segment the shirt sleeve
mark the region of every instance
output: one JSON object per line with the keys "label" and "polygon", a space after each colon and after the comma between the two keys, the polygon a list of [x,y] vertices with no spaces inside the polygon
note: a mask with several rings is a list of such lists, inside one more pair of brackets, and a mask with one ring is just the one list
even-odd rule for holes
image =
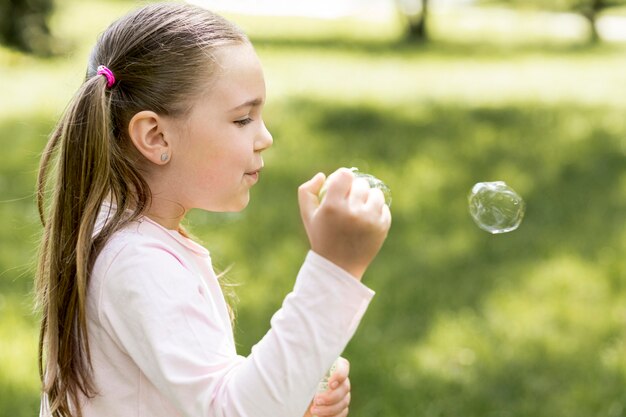
{"label": "shirt sleeve", "polygon": [[184,267],[174,255],[161,248],[136,246],[127,248],[111,264],[103,282],[99,303],[99,320],[114,340],[132,359],[155,386],[184,416],[231,417],[301,417],[313,396],[317,383],[351,338],[374,293],[341,269],[315,253],[309,252],[298,275],[294,289],[286,298],[281,309],[272,317],[270,330],[246,358],[237,355],[229,335],[233,330],[226,326],[217,303],[201,291],[201,278]]}
{"label": "shirt sleeve", "polygon": [[226,389],[236,391],[237,408],[247,412],[234,415],[301,417],[312,399],[319,381],[341,353],[353,335],[374,293],[345,271],[324,258],[310,251],[298,275],[294,289],[285,299],[281,309],[272,317],[270,330],[257,345],[253,347],[251,355],[238,368]]}

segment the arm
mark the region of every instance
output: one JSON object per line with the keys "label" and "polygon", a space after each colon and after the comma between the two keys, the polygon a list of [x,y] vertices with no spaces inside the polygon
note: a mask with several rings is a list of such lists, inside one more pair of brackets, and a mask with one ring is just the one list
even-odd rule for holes
{"label": "arm", "polygon": [[117,259],[108,274],[102,298],[103,312],[101,320],[120,348],[126,352],[165,398],[186,416],[290,417],[303,415],[324,372],[342,351],[356,329],[373,293],[344,271],[313,252],[309,253],[298,275],[294,289],[286,298],[282,308],[273,316],[271,329],[247,358],[237,356],[229,336],[230,328],[213,300],[204,298],[198,291],[199,279],[182,266],[172,255],[151,247],[136,246],[124,249],[124,256]]}
{"label": "arm", "polygon": [[[234,375],[232,389],[236,389],[242,400],[254,411],[250,416],[302,416],[313,398],[318,384],[325,372],[344,349],[356,330],[360,320],[366,309],[373,293],[346,273],[340,270],[326,260],[310,252],[300,272],[293,292],[287,296],[282,307],[272,318],[271,329],[253,349],[251,354]],[[268,389],[260,396],[258,381]]]}
{"label": "arm", "polygon": [[164,253],[148,256],[141,251],[158,250],[152,246],[146,248],[134,247],[114,266],[126,273],[113,272],[104,298],[108,304],[106,322],[111,334],[162,394],[186,416],[290,417],[303,415],[322,376],[350,340],[373,294],[359,282],[363,273],[382,245],[390,224],[390,215],[380,190],[370,190],[366,182],[356,181],[348,170],[341,170],[329,177],[330,184],[324,202],[319,206],[317,195],[324,179],[319,174],[299,189],[302,216],[312,248],[299,272],[293,292],[286,297],[282,307],[272,318],[271,329],[246,358],[237,357],[227,328],[214,302],[198,295],[198,278],[182,266],[175,257]]}

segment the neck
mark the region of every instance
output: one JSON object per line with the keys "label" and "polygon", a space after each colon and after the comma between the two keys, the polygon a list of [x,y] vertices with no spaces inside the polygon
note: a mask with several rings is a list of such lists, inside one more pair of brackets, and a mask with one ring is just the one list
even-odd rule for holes
{"label": "neck", "polygon": [[186,214],[187,210],[179,203],[154,196],[153,197],[150,207],[146,214],[149,218],[164,227],[171,230],[179,230],[180,223]]}

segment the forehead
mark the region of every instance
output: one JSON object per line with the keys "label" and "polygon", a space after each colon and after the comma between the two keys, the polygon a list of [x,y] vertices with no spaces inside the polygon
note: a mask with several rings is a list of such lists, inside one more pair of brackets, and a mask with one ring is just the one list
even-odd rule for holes
{"label": "forehead", "polygon": [[217,68],[214,80],[211,90],[211,96],[216,100],[228,107],[231,108],[253,99],[265,99],[265,82],[261,64],[252,46],[248,44],[240,44],[229,46],[221,47],[214,54],[217,61]]}

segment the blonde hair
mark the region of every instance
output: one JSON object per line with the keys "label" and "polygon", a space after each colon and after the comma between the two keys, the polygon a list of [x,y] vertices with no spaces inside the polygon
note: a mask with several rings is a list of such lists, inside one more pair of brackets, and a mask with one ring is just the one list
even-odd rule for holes
{"label": "blonde hair", "polygon": [[[100,36],[91,56],[85,80],[52,133],[42,156],[37,183],[37,203],[44,231],[41,243],[36,280],[37,304],[42,313],[39,348],[39,369],[43,392],[47,395],[52,417],[81,416],[80,396],[92,397],[98,393],[94,383],[87,333],[86,298],[90,272],[96,257],[112,234],[145,213],[151,202],[150,190],[137,164],[140,156],[128,138],[127,126],[133,115],[142,110],[150,110],[159,114],[175,116],[184,115],[206,79],[214,72],[215,64],[211,51],[218,47],[249,42],[245,34],[233,24],[213,13],[195,6],[179,3],[159,3],[141,8],[116,21]],[[94,236],[95,223],[102,204],[109,196],[118,206],[111,220]],[[106,65],[113,73],[117,82],[107,89],[107,79],[96,72],[98,65]]]}

